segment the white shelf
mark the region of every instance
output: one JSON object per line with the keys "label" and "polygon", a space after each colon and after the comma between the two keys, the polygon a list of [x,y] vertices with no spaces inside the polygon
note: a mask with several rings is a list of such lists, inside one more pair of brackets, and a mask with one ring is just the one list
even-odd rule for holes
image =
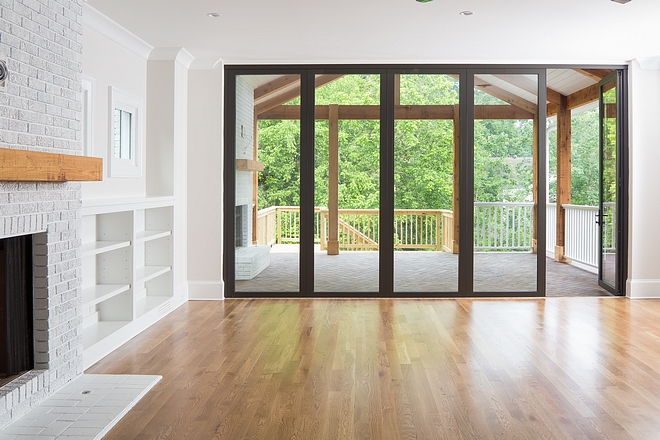
{"label": "white shelf", "polygon": [[82,256],[82,267],[84,286],[82,293],[83,305],[83,351],[86,365],[92,364],[135,335],[140,329],[145,328],[157,321],[169,311],[174,299],[174,198],[143,198],[133,200],[103,201],[97,200],[85,202],[82,211]]}
{"label": "white shelf", "polygon": [[157,277],[170,271],[172,267],[170,266],[144,266],[136,269],[136,278],[137,282],[145,282]]}
{"label": "white shelf", "polygon": [[173,233],[169,231],[141,231],[136,234],[136,243],[140,243],[149,241],[168,236],[169,236]]}
{"label": "white shelf", "polygon": [[167,296],[147,296],[135,302],[135,311],[136,317],[140,317],[164,303],[173,297]]}
{"label": "white shelf", "polygon": [[100,321],[83,329],[83,348],[86,349],[101,341],[129,323],[129,321]]}
{"label": "white shelf", "polygon": [[100,303],[130,289],[130,285],[109,285],[99,284],[82,290],[83,309]]}
{"label": "white shelf", "polygon": [[94,241],[96,242],[84,243],[82,247],[82,253],[83,257],[91,256],[119,249],[130,246],[131,242],[129,241]]}

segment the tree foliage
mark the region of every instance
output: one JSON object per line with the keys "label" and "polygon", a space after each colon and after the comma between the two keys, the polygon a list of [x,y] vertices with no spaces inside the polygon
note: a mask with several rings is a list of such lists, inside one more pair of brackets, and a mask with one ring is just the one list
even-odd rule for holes
{"label": "tree foliage", "polygon": [[[454,129],[452,120],[396,120],[395,125],[394,192],[396,209],[452,209],[453,189]],[[532,201],[532,168],[533,120],[479,120],[475,122],[474,148],[475,202]],[[376,120],[340,120],[339,126],[339,208],[378,208],[380,193],[380,122]],[[300,121],[283,121],[261,120],[259,124],[259,160],[265,163],[265,170],[259,174],[259,209],[276,205],[298,206],[300,202]],[[584,112],[573,118],[573,203],[592,204],[598,193],[597,182],[597,112]],[[378,105],[380,101],[380,79],[378,75],[347,75],[316,90],[316,105]],[[458,82],[448,75],[401,75],[401,105],[458,105]],[[317,120],[315,124],[315,206],[328,206],[328,120]],[[505,105],[500,100],[480,91],[475,91],[475,104]],[[556,150],[550,149],[550,176],[556,167]]]}

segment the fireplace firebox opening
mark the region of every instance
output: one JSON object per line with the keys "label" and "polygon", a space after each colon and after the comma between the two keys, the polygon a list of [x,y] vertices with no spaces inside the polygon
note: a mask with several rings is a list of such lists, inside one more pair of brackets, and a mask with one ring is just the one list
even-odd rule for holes
{"label": "fireplace firebox opening", "polygon": [[11,381],[21,374],[34,368],[33,311],[33,248],[31,235],[25,235],[0,239],[0,386]]}

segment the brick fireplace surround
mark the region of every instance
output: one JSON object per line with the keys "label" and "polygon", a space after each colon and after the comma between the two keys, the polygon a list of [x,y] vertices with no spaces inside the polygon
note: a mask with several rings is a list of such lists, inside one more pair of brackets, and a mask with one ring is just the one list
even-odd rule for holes
{"label": "brick fireplace surround", "polygon": [[[81,246],[80,227],[81,183],[16,183],[0,182],[0,238],[34,233],[34,289],[35,369],[0,388],[0,429],[82,373],[83,368],[81,290]],[[0,59],[6,61],[10,75],[4,89],[0,88],[0,147],[75,155],[81,154],[81,107],[82,0],[0,0]]]}

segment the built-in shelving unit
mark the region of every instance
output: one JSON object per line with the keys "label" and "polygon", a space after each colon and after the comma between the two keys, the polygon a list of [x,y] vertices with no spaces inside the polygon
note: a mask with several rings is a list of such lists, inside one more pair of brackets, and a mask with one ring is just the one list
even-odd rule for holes
{"label": "built-in shelving unit", "polygon": [[103,205],[97,204],[83,205],[82,219],[83,303],[83,343],[85,367],[89,366],[159,319],[172,309],[170,302],[173,298],[173,237],[174,209],[171,197]]}

